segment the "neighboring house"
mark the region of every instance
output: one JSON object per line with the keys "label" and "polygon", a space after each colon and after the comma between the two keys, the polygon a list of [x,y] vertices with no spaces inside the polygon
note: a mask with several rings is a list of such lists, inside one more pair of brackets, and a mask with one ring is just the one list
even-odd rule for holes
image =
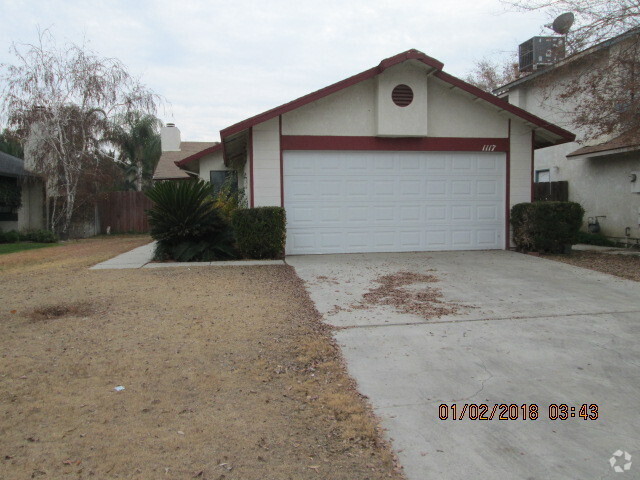
{"label": "neighboring house", "polygon": [[[286,104],[240,122],[221,131],[221,143],[193,153],[179,151],[178,167],[209,180],[230,169],[238,172],[239,185],[244,188],[250,206],[284,206],[287,214],[287,254],[494,249],[510,248],[509,212],[512,205],[532,200],[532,162],[534,149],[573,141],[575,135],[444,72],[442,63],[414,49],[384,60],[375,67]],[[156,174],[174,175],[160,167]],[[170,138],[173,126],[163,130]]]}
{"label": "neighboring house", "polygon": [[[44,215],[43,211],[44,193],[43,183],[40,177],[25,169],[23,160],[0,151],[0,229],[3,231],[18,230],[18,231],[44,228]],[[19,203],[10,198],[14,191],[20,199]],[[16,203],[21,205],[16,208]]]}
{"label": "neighboring house", "polygon": [[607,66],[610,58],[630,41],[637,41],[640,30],[635,29],[562,60],[550,67],[539,70],[495,90],[495,94],[515,105],[577,133],[577,141],[541,149],[535,152],[534,180],[538,182],[568,181],[569,200],[580,203],[585,210],[585,228],[598,217],[602,233],[609,237],[634,243],[640,242],[640,144],[637,132],[595,139],[587,138],[585,130],[574,126],[571,121],[571,113],[581,98],[573,98],[569,101],[560,101],[557,96],[566,83],[579,81],[582,74],[592,69]]}

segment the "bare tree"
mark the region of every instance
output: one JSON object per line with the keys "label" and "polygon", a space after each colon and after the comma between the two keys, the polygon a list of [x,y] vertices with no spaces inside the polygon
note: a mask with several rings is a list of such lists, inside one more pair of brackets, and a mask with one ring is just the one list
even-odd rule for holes
{"label": "bare tree", "polygon": [[[634,140],[640,139],[640,0],[506,0],[506,4],[519,11],[543,10],[548,15],[549,21],[565,11],[574,13],[576,21],[566,38],[568,56],[574,55],[570,62],[534,80],[540,88],[547,90],[546,97],[559,104],[572,105],[568,113],[575,128],[581,130],[587,139],[624,135]],[[570,68],[571,76],[566,75]]]}
{"label": "bare tree", "polygon": [[19,135],[25,147],[25,163],[47,178],[47,200],[51,207],[50,220],[52,229],[67,235],[74,214],[79,204],[78,193],[95,191],[81,183],[96,178],[105,158],[100,149],[112,119],[133,110],[154,113],[159,98],[129,74],[124,65],[116,59],[101,57],[84,46],[69,44],[58,47],[50,31],[39,32],[37,44],[12,44],[12,52],[16,58],[16,64],[0,64],[2,88],[1,111],[6,121]]}
{"label": "bare tree", "polygon": [[524,75],[518,68],[518,63],[513,58],[502,63],[495,62],[484,57],[483,59],[475,63],[473,71],[466,76],[466,81],[479,88],[488,92],[491,92],[497,88],[513,81]]}
{"label": "bare tree", "polygon": [[503,0],[503,3],[509,7],[518,11],[536,11],[541,10],[545,12],[550,20],[565,12],[571,12],[575,15],[576,21],[566,38],[567,42],[568,53],[572,54],[640,26],[640,1],[636,0]]}

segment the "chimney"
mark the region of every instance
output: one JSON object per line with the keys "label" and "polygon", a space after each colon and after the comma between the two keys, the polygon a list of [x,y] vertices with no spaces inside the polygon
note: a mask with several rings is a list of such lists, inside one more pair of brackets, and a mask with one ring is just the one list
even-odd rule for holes
{"label": "chimney", "polygon": [[161,128],[161,148],[162,152],[169,151],[181,151],[181,137],[180,130],[172,123],[167,123],[166,126]]}

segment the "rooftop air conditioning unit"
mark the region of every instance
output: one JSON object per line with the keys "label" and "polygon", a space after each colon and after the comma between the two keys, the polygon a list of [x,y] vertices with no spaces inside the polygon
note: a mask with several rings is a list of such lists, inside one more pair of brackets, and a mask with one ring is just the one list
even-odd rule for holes
{"label": "rooftop air conditioning unit", "polygon": [[565,56],[565,41],[564,37],[554,36],[536,36],[519,45],[519,70],[522,72],[532,72],[553,64],[558,61],[562,60]]}

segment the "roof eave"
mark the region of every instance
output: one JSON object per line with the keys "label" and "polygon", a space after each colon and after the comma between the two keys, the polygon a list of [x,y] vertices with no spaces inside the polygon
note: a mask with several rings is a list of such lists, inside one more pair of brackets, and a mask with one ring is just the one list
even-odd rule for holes
{"label": "roof eave", "polygon": [[640,150],[640,145],[635,145],[633,146],[615,148],[598,151],[582,153],[576,153],[583,149],[582,148],[570,153],[566,155],[567,158],[576,159],[596,158],[601,157],[610,156],[628,153],[638,151]]}
{"label": "roof eave", "polygon": [[[237,123],[220,131],[221,144],[225,145],[228,137],[236,135],[258,124],[284,114],[356,84],[374,77],[389,68],[409,60],[419,61],[431,68],[428,75],[433,75],[443,81],[495,106],[501,111],[505,111],[522,119],[538,128],[546,130],[559,140],[550,143],[554,145],[574,141],[575,135],[530,113],[443,71],[443,63],[416,50],[409,50],[384,60],[377,66],[287,103]],[[222,147],[225,165],[228,161],[226,147]]]}
{"label": "roof eave", "polygon": [[217,144],[187,157],[181,160],[174,162],[177,167],[182,168],[188,164],[205,156],[216,152],[217,151],[222,150],[223,146],[221,142]]}

